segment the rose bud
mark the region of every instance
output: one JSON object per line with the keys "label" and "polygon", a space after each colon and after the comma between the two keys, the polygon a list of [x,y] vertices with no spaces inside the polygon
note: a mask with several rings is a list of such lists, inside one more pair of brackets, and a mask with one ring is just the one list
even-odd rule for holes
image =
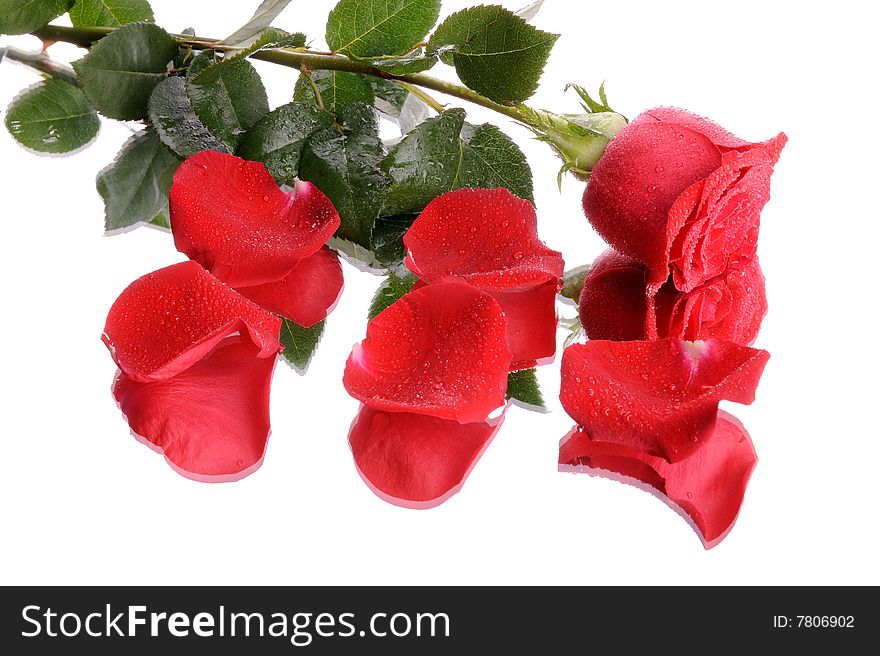
{"label": "rose bud", "polygon": [[584,210],[593,227],[617,251],[643,262],[647,268],[647,282],[651,296],[664,284],[671,273],[674,285],[680,291],[688,292],[723,273],[732,261],[752,259],[756,251],[760,213],[769,198],[770,177],[787,138],[783,133],[765,142],[752,143],[739,139],[708,120],[678,109],[660,108],[645,112],[619,132],[593,169],[583,197]]}

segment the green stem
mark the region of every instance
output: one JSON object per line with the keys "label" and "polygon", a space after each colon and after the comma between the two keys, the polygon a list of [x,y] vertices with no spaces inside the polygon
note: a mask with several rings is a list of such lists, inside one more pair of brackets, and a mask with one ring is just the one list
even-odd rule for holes
{"label": "green stem", "polygon": [[409,83],[398,80],[395,80],[395,83],[407,90],[432,109],[439,114],[445,110],[445,106],[440,103],[430,95],[423,91],[418,87]]}
{"label": "green stem", "polygon": [[[522,105],[508,106],[497,103],[459,84],[442,80],[422,73],[398,76],[393,75],[362,62],[356,61],[340,55],[283,49],[269,49],[254,53],[251,58],[301,70],[304,65],[310,70],[337,70],[373,76],[433,90],[486,108],[524,124],[531,125],[528,115],[521,111]],[[112,32],[116,28],[77,28],[54,25],[48,25],[31,33],[45,41],[61,41],[87,47]],[[171,34],[179,43],[197,49],[234,50],[212,39],[178,34]]]}
{"label": "green stem", "polygon": [[27,51],[11,46],[5,47],[5,57],[10,60],[18,62],[57,79],[60,79],[78,86],[78,80],[76,74],[73,69],[63,64],[56,62],[44,54]]}

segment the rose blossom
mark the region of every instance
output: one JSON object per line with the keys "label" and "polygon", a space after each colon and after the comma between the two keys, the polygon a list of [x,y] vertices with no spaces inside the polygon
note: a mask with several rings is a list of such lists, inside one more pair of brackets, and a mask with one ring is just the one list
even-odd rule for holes
{"label": "rose blossom", "polygon": [[756,252],[760,213],[769,198],[771,174],[787,138],[783,133],[765,142],[753,143],[740,139],[707,120],[679,109],[657,108],[641,114],[614,138],[593,170],[583,197],[584,211],[597,232],[617,251],[641,261],[647,268],[647,283],[652,294],[664,284],[671,273],[675,288],[687,292],[724,272],[733,260],[749,260]]}

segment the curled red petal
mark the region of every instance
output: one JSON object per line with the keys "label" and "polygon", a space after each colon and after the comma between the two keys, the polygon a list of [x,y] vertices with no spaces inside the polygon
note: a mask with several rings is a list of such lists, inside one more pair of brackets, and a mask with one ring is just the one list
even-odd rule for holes
{"label": "curled red petal", "polygon": [[753,401],[756,388],[769,356],[767,352],[716,339],[697,342],[668,338],[663,340],[622,342],[594,341],[569,347],[563,355],[560,399],[566,411],[594,440],[627,446],[643,453],[662,457],[671,462],[678,462],[694,453],[712,432],[716,421],[719,401],[726,400],[747,404]]}
{"label": "curled red petal", "polygon": [[258,285],[282,279],[303,258],[318,251],[339,227],[340,219],[330,200],[311,183],[299,182],[289,194],[282,191],[262,163],[247,161],[232,155],[209,151],[205,151],[190,157],[177,168],[169,197],[171,222],[176,248],[233,287]]}
{"label": "curled red petal", "polygon": [[[756,144],[745,151],[732,151],[723,154],[721,165],[704,180],[686,191],[669,209],[666,236],[666,251],[673,279],[678,290],[687,292],[724,272],[733,261],[751,259],[756,253],[761,211],[770,198],[770,184],[774,160],[765,144]],[[785,141],[784,135],[780,135],[781,144]]]}
{"label": "curled red petal", "polygon": [[582,429],[576,429],[565,438],[560,445],[559,462],[561,471],[583,472],[608,476],[640,487],[647,486],[687,518],[700,536],[706,549],[717,545],[731,530],[739,513],[750,476],[757,462],[757,458],[752,441],[740,422],[734,417],[721,410],[713,431],[709,434],[701,448],[687,458],[675,463],[617,444],[611,444],[593,440]]}
{"label": "curled red petal", "polygon": [[371,489],[379,496],[390,503],[410,508],[426,509],[440,505],[460,490],[468,475],[490,443],[500,425],[485,422],[461,423],[424,415],[376,410],[363,405],[349,433],[349,442],[358,471]]}
{"label": "curled red petal", "polygon": [[337,254],[325,246],[315,253],[302,259],[290,273],[280,280],[251,287],[240,287],[235,290],[257,304],[270,311],[305,327],[311,326],[325,318],[338,299],[343,287],[343,273]]}
{"label": "curled red petal", "polygon": [[259,357],[264,358],[274,355],[282,348],[279,342],[280,320],[226,286],[194,262],[185,262],[161,269],[136,280],[122,292],[109,311],[102,338],[122,371],[133,381],[148,382],[168,379],[191,367],[226,337],[235,332],[246,333],[257,347]]}
{"label": "curled red petal", "polygon": [[754,342],[768,308],[767,303],[764,279],[758,260],[755,258],[747,261],[734,263],[722,274],[687,293],[679,292],[670,280],[660,290],[654,300],[657,331],[660,336],[678,336],[691,341],[713,337],[748,345]]}
{"label": "curled red petal", "polygon": [[558,287],[556,280],[551,280],[539,285],[491,292],[503,311],[507,324],[507,340],[513,362],[512,367],[525,368],[521,364],[548,359],[555,355],[557,322],[555,304]]}
{"label": "curled red petal", "polygon": [[464,189],[446,193],[434,199],[419,216],[404,237],[407,254],[406,264],[411,271],[429,283],[450,276],[459,277],[485,290],[504,290],[516,287],[541,284],[552,279],[558,281],[563,273],[564,263],[560,253],[546,247],[537,234],[537,219],[534,207],[527,201],[519,198],[505,188],[493,189]]}
{"label": "curled red petal", "polygon": [[608,248],[594,263],[584,280],[584,284],[579,301],[579,316],[586,336],[592,340],[632,341],[646,339],[646,315],[648,306],[646,282],[647,271],[642,262]]}
{"label": "curled red petal", "polygon": [[506,340],[506,322],[499,304],[489,295],[459,280],[449,279],[414,290],[372,320],[368,326],[366,339],[355,347],[347,361],[343,382],[349,394],[376,409],[424,414],[466,423],[484,421],[492,411],[503,405],[511,359]]}
{"label": "curled red petal", "polygon": [[269,434],[269,392],[276,358],[262,358],[251,341],[239,335],[225,338],[209,355],[174,377],[156,382],[138,382],[121,372],[114,386],[114,395],[134,434],[163,453],[170,464],[181,474],[197,480],[215,482],[237,480],[255,471],[262,462]]}

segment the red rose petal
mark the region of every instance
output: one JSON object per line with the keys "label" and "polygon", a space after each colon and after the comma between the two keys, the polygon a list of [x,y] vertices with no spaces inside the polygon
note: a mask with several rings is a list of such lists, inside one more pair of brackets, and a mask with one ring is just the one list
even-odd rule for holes
{"label": "red rose petal", "polygon": [[250,287],[238,287],[236,291],[269,311],[291,320],[304,327],[309,327],[325,318],[338,299],[343,287],[343,275],[338,255],[325,246],[315,253],[302,259],[287,276],[278,281]]}
{"label": "red rose petal", "polygon": [[665,247],[669,209],[685,190],[704,179],[721,165],[721,154],[718,148],[701,134],[675,125],[637,120],[625,127],[611,142],[602,157],[593,169],[583,197],[584,210],[594,228],[616,250],[639,260],[649,267],[649,282],[663,283],[668,275],[668,257]]}
{"label": "red rose petal", "polygon": [[561,441],[559,458],[560,471],[584,472],[612,477],[639,487],[647,486],[691,521],[707,549],[717,545],[731,530],[739,512],[750,476],[757,462],[757,457],[750,437],[737,419],[720,410],[717,422],[700,449],[687,458],[675,463],[669,463],[661,458],[644,454],[622,445],[605,443],[593,440],[582,430],[576,429]]}
{"label": "red rose petal", "polygon": [[225,337],[207,357],[172,378],[155,382],[138,382],[121,372],[114,386],[114,395],[133,432],[162,452],[173,467],[187,477],[203,481],[224,481],[237,480],[253,472],[262,461],[269,433],[269,391],[276,358],[262,358],[251,341],[241,336]]}
{"label": "red rose petal", "polygon": [[608,249],[595,261],[585,279],[579,302],[579,316],[586,336],[592,340],[633,341],[646,339],[646,327],[647,297],[646,280],[647,272],[645,266],[637,260]]}
{"label": "red rose petal", "polygon": [[640,262],[609,249],[596,260],[585,280],[579,304],[579,314],[586,336],[592,340],[630,341],[678,336],[691,341],[716,338],[747,345],[755,340],[767,307],[764,279],[757,259],[731,263],[727,271],[687,293],[679,292],[670,278],[651,302],[646,302],[646,269]]}
{"label": "red rose petal", "polygon": [[171,222],[176,248],[233,287],[258,285],[279,280],[288,274],[301,259],[318,251],[339,227],[340,218],[328,198],[309,182],[299,182],[293,191],[286,193],[280,189],[263,164],[216,152],[205,151],[189,157],[176,171],[169,198]]}
{"label": "red rose petal", "polygon": [[387,412],[362,406],[350,432],[349,441],[358,471],[371,489],[384,500],[404,507],[425,509],[439,505],[458,492],[500,426],[485,422],[461,423],[424,415],[396,412]]}
{"label": "red rose petal", "polygon": [[658,121],[678,125],[702,134],[723,151],[728,150],[750,150],[757,146],[763,147],[771,159],[771,164],[776,164],[787,139],[785,135],[781,134],[767,141],[756,144],[739,138],[729,132],[714,122],[705,118],[677,108],[659,107],[643,113],[636,121]]}
{"label": "red rose petal", "polygon": [[646,454],[660,456],[671,462],[678,462],[694,453],[713,431],[721,399],[746,404],[752,403],[759,379],[769,357],[767,352],[716,339],[693,343],[670,338],[661,340],[626,342],[594,341],[569,347],[563,355],[560,399],[566,411],[594,440],[624,445]]}
{"label": "red rose petal", "polygon": [[506,322],[498,303],[488,294],[458,280],[450,279],[412,291],[372,320],[368,326],[366,339],[355,347],[346,364],[344,384],[349,394],[376,409],[417,413],[463,422],[482,422],[494,410],[504,404],[510,355],[506,340]]}
{"label": "red rose petal", "polygon": [[761,144],[745,152],[731,152],[723,154],[721,166],[710,174],[704,182],[688,190],[675,202],[669,212],[666,237],[672,274],[676,287],[682,291],[690,291],[709,279],[722,274],[732,261],[748,259],[756,254],[761,210],[769,200],[770,181],[773,170],[771,158]]}
{"label": "red rose petal", "polygon": [[764,277],[757,258],[748,261],[735,263],[722,275],[712,279],[688,293],[679,292],[670,281],[661,288],[654,300],[657,331],[660,336],[678,336],[691,341],[713,337],[747,345],[754,343],[767,309]]}
{"label": "red rose petal", "polygon": [[520,365],[550,358],[556,353],[556,334],[557,324],[555,304],[558,287],[556,280],[550,280],[541,285],[490,292],[499,304],[506,318],[507,324],[507,339],[513,363],[512,367],[529,368]]}
{"label": "red rose petal", "polygon": [[559,252],[547,248],[537,235],[537,219],[534,207],[527,201],[519,198],[505,188],[493,189],[463,189],[444,194],[434,199],[418,217],[404,237],[407,254],[406,264],[413,273],[430,283],[448,276],[460,277],[485,290],[504,290],[516,287],[541,284],[551,279],[560,279],[565,265]]}
{"label": "red rose petal", "polygon": [[169,379],[187,369],[203,357],[227,336],[237,331],[248,334],[258,349],[258,357],[266,358],[278,352],[281,347],[279,342],[280,320],[235,292],[215,278],[194,262],[185,262],[161,269],[140,278],[123,291],[110,309],[102,338],[122,371],[132,380],[145,382]]}
{"label": "red rose petal", "polygon": [[665,107],[657,107],[643,113],[632,122],[661,122],[680,126],[701,134],[721,149],[731,149],[748,148],[754,144],[737,137],[712,121],[679,108]]}

